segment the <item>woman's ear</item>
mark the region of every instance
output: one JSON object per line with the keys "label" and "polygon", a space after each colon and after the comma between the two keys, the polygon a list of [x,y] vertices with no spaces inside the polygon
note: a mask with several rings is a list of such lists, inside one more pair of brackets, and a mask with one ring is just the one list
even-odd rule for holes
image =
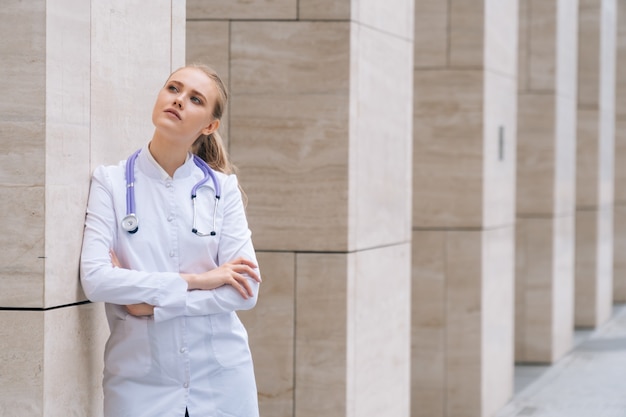
{"label": "woman's ear", "polygon": [[213,133],[218,129],[220,124],[220,120],[218,119],[214,119],[211,123],[204,128],[203,128],[201,132],[202,134],[207,136]]}

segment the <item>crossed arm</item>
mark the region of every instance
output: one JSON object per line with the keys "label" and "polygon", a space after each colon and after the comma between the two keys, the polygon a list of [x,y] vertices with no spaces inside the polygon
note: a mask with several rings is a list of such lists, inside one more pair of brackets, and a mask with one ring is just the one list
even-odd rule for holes
{"label": "crossed arm", "polygon": [[[251,278],[260,283],[261,279],[254,269],[258,267],[252,262],[242,257],[239,257],[212,270],[199,274],[180,274],[183,279],[187,282],[188,290],[211,290],[226,285],[230,285],[237,290],[244,299],[254,296],[253,290],[245,276],[245,273]],[[125,305],[129,314],[136,316],[150,316],[154,314],[154,306],[146,303]],[[120,268],[121,264],[114,251],[110,251],[112,266]]]}

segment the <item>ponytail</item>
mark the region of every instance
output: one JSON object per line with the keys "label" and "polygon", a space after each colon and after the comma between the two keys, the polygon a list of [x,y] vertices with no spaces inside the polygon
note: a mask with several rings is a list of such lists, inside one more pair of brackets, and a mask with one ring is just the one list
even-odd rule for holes
{"label": "ponytail", "polygon": [[236,174],[237,170],[235,166],[231,164],[222,139],[220,134],[216,131],[209,135],[202,135],[198,137],[192,146],[192,152],[197,155],[207,163],[214,170],[228,174]]}

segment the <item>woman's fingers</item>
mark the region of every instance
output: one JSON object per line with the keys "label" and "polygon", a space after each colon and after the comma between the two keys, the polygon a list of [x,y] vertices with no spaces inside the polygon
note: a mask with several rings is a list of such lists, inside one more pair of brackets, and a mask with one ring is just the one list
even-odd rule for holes
{"label": "woman's fingers", "polygon": [[244,273],[246,274],[258,282],[262,281],[260,277],[255,270],[258,266],[251,261],[244,258],[237,258],[231,262],[232,268],[234,272],[240,273]]}
{"label": "woman's fingers", "polygon": [[238,274],[235,278],[239,285],[243,287],[242,289],[244,297],[244,298],[253,297],[254,295],[253,291],[247,279],[243,276]]}

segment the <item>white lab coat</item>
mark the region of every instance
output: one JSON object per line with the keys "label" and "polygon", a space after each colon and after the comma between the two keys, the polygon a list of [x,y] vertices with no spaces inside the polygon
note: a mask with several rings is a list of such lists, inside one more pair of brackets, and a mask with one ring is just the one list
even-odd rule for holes
{"label": "white lab coat", "polygon": [[[135,166],[135,198],[139,229],[134,235],[124,231],[120,224],[126,213],[125,160],[116,166],[98,167],[93,175],[87,212],[81,261],[81,281],[86,294],[93,302],[104,301],[110,332],[105,350],[104,389],[105,417],[183,417],[187,407],[190,417],[258,417],[257,393],[246,332],[235,311],[249,309],[255,305],[258,293],[258,282],[248,278],[255,296],[245,300],[230,284],[208,291],[187,291],[187,284],[178,273],[201,273],[240,256],[257,263],[236,177],[216,172],[222,191],[216,217],[216,236],[201,237],[192,233],[191,189],[204,175],[190,157],[171,177],[156,163],[145,146],[137,158]],[[197,193],[197,229],[208,234],[213,229],[214,188],[211,179]],[[155,306],[153,317],[136,317],[128,314],[123,305],[147,302]],[[112,268],[109,252],[113,248],[123,268]]]}

